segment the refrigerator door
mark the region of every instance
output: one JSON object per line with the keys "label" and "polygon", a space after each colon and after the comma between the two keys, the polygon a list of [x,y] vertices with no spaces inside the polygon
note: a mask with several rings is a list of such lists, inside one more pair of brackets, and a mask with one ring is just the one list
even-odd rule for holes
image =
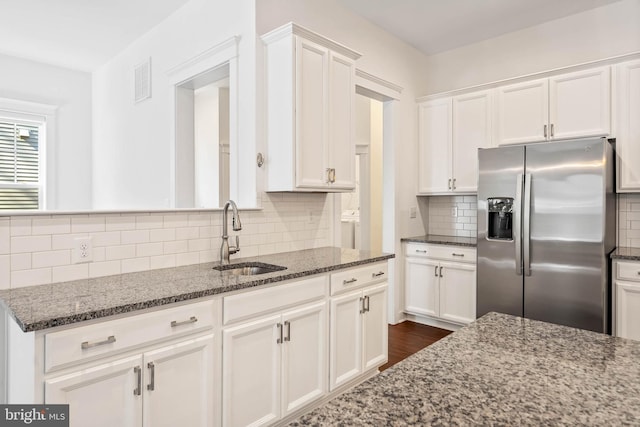
{"label": "refrigerator door", "polygon": [[[519,194],[522,190],[522,179],[524,172],[524,146],[479,149],[478,207],[477,216],[478,237],[477,242],[477,318],[491,311],[495,311],[519,316],[523,316],[523,281],[521,261],[521,222]],[[507,216],[509,210],[513,211],[511,217]],[[512,230],[505,230],[510,226]]]}
{"label": "refrigerator door", "polygon": [[524,317],[601,332],[607,332],[608,285],[607,274],[608,258],[604,248],[607,175],[607,149],[609,144],[603,139],[587,139],[526,146],[526,178],[530,178],[530,194],[524,193],[523,208],[530,201],[530,213],[523,212],[523,230],[530,229],[529,256],[527,256],[527,240],[523,239],[523,258],[525,274],[524,291]]}

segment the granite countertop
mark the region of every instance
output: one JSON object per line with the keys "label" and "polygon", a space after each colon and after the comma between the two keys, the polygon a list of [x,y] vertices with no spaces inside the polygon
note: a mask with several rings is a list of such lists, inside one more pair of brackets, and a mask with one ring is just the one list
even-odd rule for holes
{"label": "granite countertop", "polygon": [[617,247],[611,254],[611,258],[614,259],[625,260],[640,261],[640,248],[626,247]]}
{"label": "granite countertop", "polygon": [[416,425],[512,425],[516,426],[597,425],[640,425],[640,342],[497,313],[489,314],[421,351],[309,413],[294,421],[291,425],[382,425],[393,426]]}
{"label": "granite countertop", "polygon": [[403,238],[400,240],[403,242],[431,243],[436,244],[451,245],[460,246],[477,247],[477,239],[474,237],[460,237],[454,236],[434,235],[428,234],[419,236]]}
{"label": "granite countertop", "polygon": [[211,295],[244,289],[389,259],[395,255],[350,249],[326,247],[256,257],[232,259],[232,263],[258,262],[285,266],[285,270],[254,276],[235,276],[213,269],[219,262],[156,270],[68,282],[13,289],[0,291],[0,300],[23,331],[27,332],[99,318]]}

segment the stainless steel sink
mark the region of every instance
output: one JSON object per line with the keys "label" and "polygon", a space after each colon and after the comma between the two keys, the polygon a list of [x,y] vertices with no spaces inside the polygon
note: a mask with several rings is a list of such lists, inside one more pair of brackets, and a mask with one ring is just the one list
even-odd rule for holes
{"label": "stainless steel sink", "polygon": [[212,268],[225,274],[234,275],[243,275],[249,276],[270,273],[285,270],[286,267],[276,265],[257,262],[248,262],[244,263],[240,263],[216,266]]}

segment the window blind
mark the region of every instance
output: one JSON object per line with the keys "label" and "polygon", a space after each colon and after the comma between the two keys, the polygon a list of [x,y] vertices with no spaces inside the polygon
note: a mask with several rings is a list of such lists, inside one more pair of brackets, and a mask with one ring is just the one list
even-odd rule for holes
{"label": "window blind", "polygon": [[0,210],[13,209],[38,209],[40,196],[39,157],[40,143],[39,145],[40,128],[38,124],[18,122],[0,118]]}

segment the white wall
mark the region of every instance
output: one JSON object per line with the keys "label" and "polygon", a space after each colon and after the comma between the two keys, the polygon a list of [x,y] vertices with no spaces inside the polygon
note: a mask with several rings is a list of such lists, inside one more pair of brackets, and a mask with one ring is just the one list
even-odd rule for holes
{"label": "white wall", "polygon": [[[48,152],[48,166],[52,175],[49,179],[49,185],[53,185],[56,196],[55,200],[50,199],[48,208],[87,209],[91,207],[91,146],[89,142],[91,135],[91,74],[83,72],[76,71],[5,55],[0,55],[0,98],[7,98],[57,106],[56,121],[57,132],[54,150]],[[58,177],[53,184],[53,174]]]}
{"label": "white wall", "polygon": [[[204,51],[234,36],[241,36],[239,47],[239,102],[238,107],[240,152],[248,154],[238,158],[231,169],[241,168],[243,172],[240,184],[241,190],[237,200],[243,206],[256,206],[254,155],[248,155],[255,152],[255,24],[253,0],[237,0],[232,2],[221,0],[192,0],[94,73],[94,122],[93,131],[94,171],[94,208],[107,208],[116,205],[131,208],[166,208],[171,198],[170,167],[171,158],[170,135],[170,97],[172,89],[167,72]],[[135,66],[151,57],[152,66],[152,98],[137,104],[133,103],[133,71]]]}
{"label": "white wall", "polygon": [[430,56],[423,69],[425,77],[420,88],[420,95],[424,95],[442,92],[553,69],[620,55],[640,50],[640,0],[624,0],[612,4],[559,19],[477,43]]}

